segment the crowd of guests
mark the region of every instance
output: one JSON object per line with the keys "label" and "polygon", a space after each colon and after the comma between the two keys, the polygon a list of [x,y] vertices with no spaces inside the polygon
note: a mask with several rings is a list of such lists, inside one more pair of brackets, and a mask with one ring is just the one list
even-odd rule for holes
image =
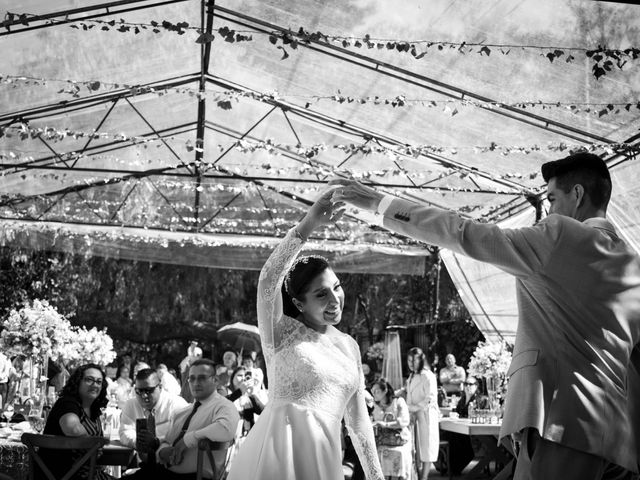
{"label": "crowd of guests", "polygon": [[[100,417],[106,406],[110,405],[119,409],[118,437],[122,444],[135,449],[137,453],[135,461],[126,473],[133,480],[152,478],[177,480],[196,472],[197,441],[203,437],[216,441],[234,440],[232,451],[237,450],[268,402],[265,373],[257,364],[257,352],[250,351],[239,354],[230,350],[223,353],[220,364],[202,358],[202,349],[191,343],[186,357],[179,366],[179,373],[160,363],[153,369],[145,362],[132,363],[130,355],[120,357],[114,379],[108,377],[101,366],[90,363],[77,368],[70,376],[48,416],[44,433],[68,436],[102,436],[104,432]],[[412,347],[407,354],[408,377],[403,387],[396,390],[375,370],[375,365],[363,362],[363,374],[369,398],[368,406],[376,438],[379,459],[386,479],[427,478],[432,463],[438,459],[440,436],[438,390],[457,400],[454,410],[461,417],[467,417],[470,404],[481,407],[485,397],[479,394],[477,379],[467,376],[451,353],[445,357],[445,365],[436,376],[422,349]],[[458,475],[475,455],[468,437],[444,432],[453,453],[449,467]],[[44,451],[44,460],[49,455],[54,472],[64,472],[75,459],[72,454],[62,459],[60,453]],[[364,478],[348,438],[344,438],[345,465],[352,467],[354,479]],[[223,453],[216,453],[217,467],[222,467],[226,457]],[[96,478],[103,480],[112,478],[101,470]],[[0,381],[0,387],[5,392],[10,389]]]}
{"label": "crowd of guests", "polygon": [[[91,364],[82,365],[72,372],[48,415],[43,433],[73,437],[84,436],[104,436],[103,421],[108,407],[118,411],[119,418],[117,436],[122,444],[136,450],[135,460],[124,473],[130,479],[182,479],[195,478],[198,441],[202,439],[225,442],[235,440],[231,445],[240,444],[268,401],[264,373],[256,364],[257,352],[246,352],[240,357],[234,352],[225,352],[224,362],[219,365],[208,359],[203,359],[200,348],[190,348],[185,361],[181,365],[181,376],[161,363],[154,369],[144,362],[137,362],[133,367],[129,354],[120,358],[114,379],[108,376],[102,366]],[[80,454],[43,450],[41,456],[54,475],[62,476],[78,458]],[[226,452],[213,452],[217,469],[223,468],[226,458]],[[204,461],[204,478],[212,478],[212,467]],[[97,474],[98,480],[108,480],[113,477],[101,469]],[[78,478],[84,478],[89,474],[87,469],[79,472]],[[43,472],[36,470],[36,478],[44,478]]]}
{"label": "crowd of guests", "polygon": [[[380,462],[384,476],[389,480],[416,478],[427,480],[432,463],[439,461],[438,466],[450,469],[454,475],[459,475],[476,455],[469,436],[447,432],[441,432],[439,428],[440,407],[449,405],[453,415],[462,418],[469,417],[470,408],[488,409],[488,398],[479,388],[478,380],[472,376],[467,376],[463,368],[457,365],[455,356],[449,353],[445,358],[445,366],[438,370],[436,355],[431,363],[420,348],[415,347],[408,350],[407,359],[409,375],[403,387],[396,390],[369,365],[363,363],[366,387],[371,396],[370,408]],[[449,465],[442,465],[439,450],[440,440],[448,440],[450,447]],[[362,478],[356,468],[354,479]]]}

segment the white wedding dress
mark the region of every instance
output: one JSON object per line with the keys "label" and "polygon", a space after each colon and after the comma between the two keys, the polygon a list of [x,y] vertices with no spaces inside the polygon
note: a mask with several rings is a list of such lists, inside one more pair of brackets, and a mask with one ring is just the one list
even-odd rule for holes
{"label": "white wedding dress", "polygon": [[368,480],[383,480],[371,424],[364,400],[364,379],[361,368],[359,347],[351,337],[330,326],[326,334],[321,334],[290,317],[283,315],[280,289],[285,274],[291,266],[303,243],[291,230],[268,259],[261,273],[258,288],[257,313],[263,351],[266,360],[269,383],[269,402],[240,448],[230,468],[229,480],[338,480],[344,478],[342,466],[341,421],[344,416],[348,431]]}

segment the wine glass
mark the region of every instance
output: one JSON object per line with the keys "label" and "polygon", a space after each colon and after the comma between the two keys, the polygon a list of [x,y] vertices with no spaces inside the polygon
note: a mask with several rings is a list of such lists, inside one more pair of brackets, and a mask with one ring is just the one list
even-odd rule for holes
{"label": "wine glass", "polygon": [[33,430],[37,432],[37,433],[41,433],[44,428],[45,424],[44,418],[42,416],[42,412],[37,410],[32,409],[29,413],[27,419]]}

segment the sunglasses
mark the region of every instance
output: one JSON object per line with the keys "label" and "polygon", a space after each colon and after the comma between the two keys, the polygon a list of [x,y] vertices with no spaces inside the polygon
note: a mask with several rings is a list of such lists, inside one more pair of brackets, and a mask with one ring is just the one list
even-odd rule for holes
{"label": "sunglasses", "polygon": [[152,395],[154,392],[159,386],[159,384],[157,385],[152,387],[144,388],[137,388],[137,387],[134,389],[136,394],[141,396],[146,395]]}

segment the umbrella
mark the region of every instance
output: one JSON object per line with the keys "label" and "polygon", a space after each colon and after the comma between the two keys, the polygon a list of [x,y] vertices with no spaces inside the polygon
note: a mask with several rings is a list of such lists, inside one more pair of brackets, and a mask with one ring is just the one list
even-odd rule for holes
{"label": "umbrella", "polygon": [[232,346],[237,351],[251,350],[256,351],[261,350],[260,337],[258,327],[256,326],[240,322],[222,326],[217,332],[217,336],[219,340]]}

